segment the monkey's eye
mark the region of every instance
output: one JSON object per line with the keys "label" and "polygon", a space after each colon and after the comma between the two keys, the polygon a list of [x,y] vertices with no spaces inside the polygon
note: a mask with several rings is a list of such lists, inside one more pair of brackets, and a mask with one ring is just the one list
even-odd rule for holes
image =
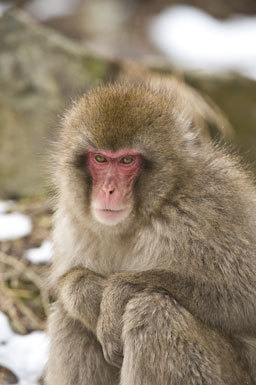
{"label": "monkey's eye", "polygon": [[129,165],[133,163],[134,162],[134,158],[131,156],[128,155],[124,157],[120,160],[120,163],[122,163],[126,165]]}
{"label": "monkey's eye", "polygon": [[99,154],[98,154],[94,156],[96,157],[95,158],[96,162],[101,163],[107,162],[107,160],[103,155]]}

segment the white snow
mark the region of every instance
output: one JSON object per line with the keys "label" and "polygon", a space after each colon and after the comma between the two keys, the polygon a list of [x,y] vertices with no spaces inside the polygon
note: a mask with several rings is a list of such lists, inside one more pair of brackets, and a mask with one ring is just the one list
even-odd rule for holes
{"label": "white snow", "polygon": [[0,312],[0,346],[7,343],[13,335],[13,332],[9,324],[8,318],[7,317],[4,313]]}
{"label": "white snow", "polygon": [[20,238],[26,236],[30,234],[32,230],[32,224],[31,219],[27,216],[24,215],[16,212],[8,214],[3,214],[5,213],[0,214],[0,241],[6,241]]}
{"label": "white snow", "polygon": [[47,240],[45,240],[40,247],[27,250],[25,254],[26,258],[32,263],[36,264],[45,263],[49,262],[51,260],[53,252],[53,245],[51,241]]}
{"label": "white snow", "polygon": [[177,65],[185,69],[202,70],[211,72],[226,71],[235,71],[252,78],[256,79],[256,16],[251,16],[245,17],[237,16],[224,21],[217,20],[201,10],[190,6],[180,6],[169,7],[157,16],[153,18],[149,28],[149,32],[152,39],[161,50]]}
{"label": "white snow", "polygon": [[13,4],[4,4],[0,3],[0,18],[8,8],[11,8],[9,7]]}
{"label": "white snow", "polygon": [[14,372],[19,379],[19,385],[35,385],[42,375],[48,356],[48,338],[44,332],[36,331],[24,336],[16,334],[12,331],[9,325],[8,319],[5,314],[0,312],[0,363]]}
{"label": "white snow", "polygon": [[3,213],[7,212],[7,211],[11,210],[14,204],[14,202],[10,200],[6,201],[1,201],[0,199],[0,214]]}
{"label": "white snow", "polygon": [[71,14],[74,9],[79,5],[80,1],[80,0],[34,0],[30,2],[29,2],[26,8],[28,11],[35,15],[38,19],[42,20],[46,20],[53,17],[63,16],[66,15]]}

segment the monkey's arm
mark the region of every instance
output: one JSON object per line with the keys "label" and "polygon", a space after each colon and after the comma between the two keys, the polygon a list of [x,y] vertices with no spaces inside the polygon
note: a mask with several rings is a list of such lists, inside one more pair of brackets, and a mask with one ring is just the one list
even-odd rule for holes
{"label": "monkey's arm", "polygon": [[167,271],[163,270],[151,270],[147,271],[134,273],[126,272],[112,276],[110,286],[106,291],[111,290],[111,286],[131,287],[133,292],[135,287],[139,290],[146,288],[164,289],[192,314],[208,325],[222,330],[226,333],[233,334],[248,334],[255,333],[256,311],[255,299],[256,293],[256,286],[255,279],[252,272],[250,277],[231,276],[226,280],[216,277],[211,280],[204,277],[204,271],[200,276],[185,274],[178,272]]}
{"label": "monkey's arm", "polygon": [[58,297],[64,308],[71,317],[80,321],[91,331],[95,334],[96,332],[96,326],[100,310],[100,305],[102,297],[103,288],[106,281],[104,277],[87,269],[81,268],[74,268],[62,276],[58,281],[57,290]]}
{"label": "monkey's arm", "polygon": [[121,340],[122,326],[122,317],[126,305],[135,294],[147,288],[154,290],[164,290],[169,293],[171,297],[175,299],[193,315],[211,327],[217,328],[227,334],[255,334],[256,310],[255,300],[256,288],[250,283],[246,281],[243,282],[243,291],[241,291],[241,282],[237,283],[238,277],[235,281],[225,282],[220,280],[210,281],[203,276],[203,271],[201,277],[191,276],[175,272],[160,270],[152,270],[141,272],[126,272],[115,274],[108,279],[108,284],[104,290],[101,305],[101,312],[98,323],[97,330],[97,336],[102,345],[105,357],[107,361],[117,366],[121,366],[122,358],[122,344]]}

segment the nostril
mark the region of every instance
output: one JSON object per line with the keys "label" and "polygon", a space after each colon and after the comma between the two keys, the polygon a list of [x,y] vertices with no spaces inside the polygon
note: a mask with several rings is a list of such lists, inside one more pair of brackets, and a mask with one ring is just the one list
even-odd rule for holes
{"label": "nostril", "polygon": [[113,186],[105,186],[105,184],[102,188],[103,191],[106,196],[111,195],[114,193],[115,189]]}

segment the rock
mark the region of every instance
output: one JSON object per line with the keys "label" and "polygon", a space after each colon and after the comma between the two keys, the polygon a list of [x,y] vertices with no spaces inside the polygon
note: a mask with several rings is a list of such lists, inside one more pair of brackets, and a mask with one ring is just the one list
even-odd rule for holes
{"label": "rock", "polygon": [[[62,112],[71,102],[72,98],[79,96],[82,92],[102,81],[119,79],[125,77],[136,78],[145,72],[149,75],[153,73],[176,76],[180,73],[169,63],[145,58],[143,62],[135,63],[107,58],[98,53],[89,51],[82,45],[62,36],[49,28],[41,26],[20,11],[12,10],[0,18],[0,174],[0,190],[2,199],[42,194],[47,188],[47,154],[52,140],[57,130]],[[223,132],[221,125],[229,127],[225,116],[229,118],[236,131],[236,141],[252,160],[256,160],[256,82],[236,75],[217,76],[187,73],[181,74],[188,84],[201,92],[189,91],[199,112],[199,118],[204,120],[206,129],[215,125],[219,131]],[[200,93],[209,97],[213,100],[208,102],[209,108],[201,98]],[[225,112],[223,116],[216,104]]]}
{"label": "rock", "polygon": [[0,19],[0,159],[0,190],[2,196],[14,197],[40,194],[44,189],[43,175],[46,169],[45,153],[49,146],[49,140],[53,134],[53,128],[58,125],[59,118],[58,116],[71,101],[73,97],[79,94],[89,86],[93,85],[109,76],[113,66],[109,61],[91,55],[79,45],[46,28],[41,27],[33,22],[29,17],[18,11],[12,11]]}
{"label": "rock", "polygon": [[5,367],[1,365],[0,366],[0,384],[2,385],[17,384],[19,380],[18,379],[17,377],[12,371]]}

